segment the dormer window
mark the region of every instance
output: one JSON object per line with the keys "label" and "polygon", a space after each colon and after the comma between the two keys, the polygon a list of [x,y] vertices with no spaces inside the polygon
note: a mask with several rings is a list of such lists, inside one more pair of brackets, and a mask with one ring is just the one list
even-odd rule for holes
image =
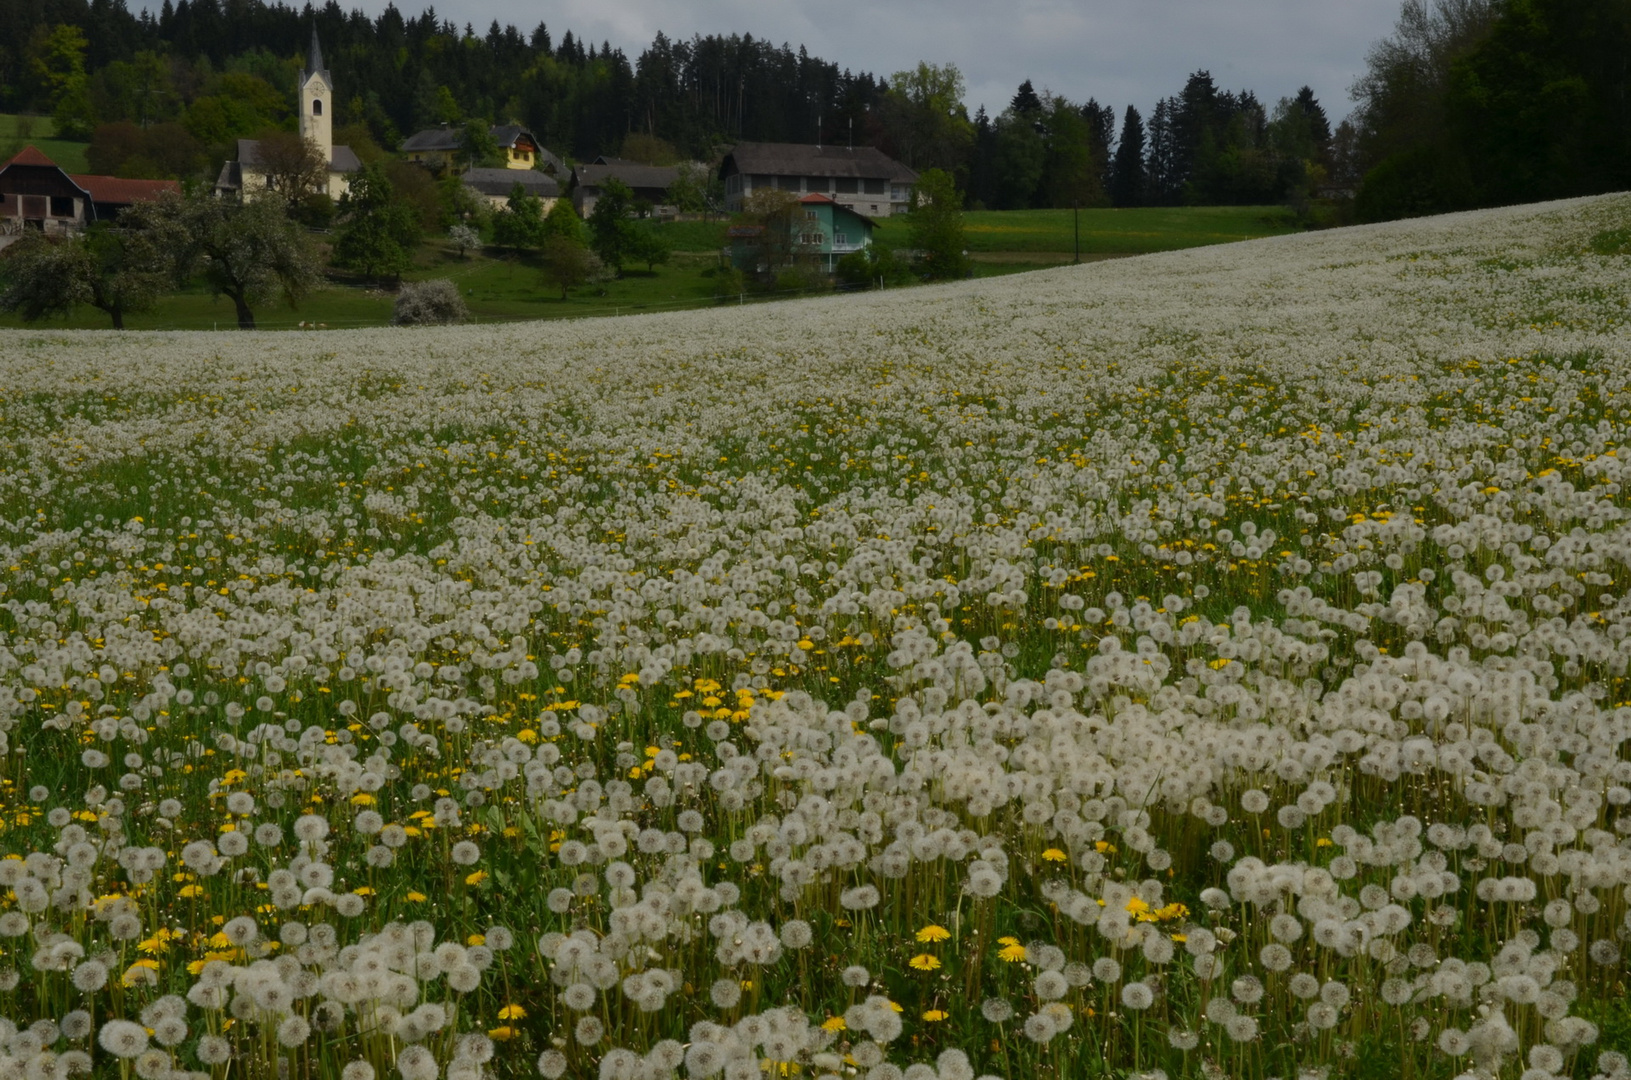
{"label": "dormer window", "polygon": [[321,99],[314,99],[312,103],[312,116],[323,116],[323,104]]}

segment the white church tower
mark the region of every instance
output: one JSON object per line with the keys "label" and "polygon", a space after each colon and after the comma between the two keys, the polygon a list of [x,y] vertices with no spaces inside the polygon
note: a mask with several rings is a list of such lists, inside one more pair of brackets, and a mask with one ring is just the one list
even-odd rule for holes
{"label": "white church tower", "polygon": [[334,163],[334,150],[332,130],[332,114],[336,101],[335,89],[330,73],[324,66],[317,34],[314,27],[305,71],[303,72],[299,95],[300,114],[299,129],[301,136],[316,144],[325,162]]}
{"label": "white church tower", "polygon": [[[349,146],[333,144],[333,111],[337,102],[335,86],[331,74],[324,66],[315,28],[299,88],[299,135],[316,146],[328,166],[326,181],[319,181],[319,190],[325,190],[331,199],[338,200],[349,190],[350,177],[361,168],[361,163]],[[268,188],[270,180],[257,139],[238,139],[236,159],[225,162],[214,188],[218,196],[249,197]]]}

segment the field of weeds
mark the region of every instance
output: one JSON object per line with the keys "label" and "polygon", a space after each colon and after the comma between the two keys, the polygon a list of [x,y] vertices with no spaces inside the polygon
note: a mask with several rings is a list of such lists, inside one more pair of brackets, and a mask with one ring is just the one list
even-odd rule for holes
{"label": "field of weeds", "polygon": [[1627,517],[1631,381],[1624,196],[1299,236],[932,288],[738,309],[550,325],[248,335],[7,332],[0,346],[0,1076],[369,1080],[497,1077],[962,1080],[983,1076],[1626,1078],[1631,917],[1631,530]]}

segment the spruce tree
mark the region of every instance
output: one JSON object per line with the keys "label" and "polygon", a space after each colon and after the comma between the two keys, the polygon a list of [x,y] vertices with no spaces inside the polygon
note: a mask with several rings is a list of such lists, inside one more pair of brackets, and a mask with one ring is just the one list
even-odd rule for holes
{"label": "spruce tree", "polygon": [[1146,189],[1146,172],[1145,161],[1146,135],[1142,118],[1136,107],[1129,105],[1126,110],[1121,133],[1114,158],[1110,195],[1116,207],[1131,207],[1143,205]]}

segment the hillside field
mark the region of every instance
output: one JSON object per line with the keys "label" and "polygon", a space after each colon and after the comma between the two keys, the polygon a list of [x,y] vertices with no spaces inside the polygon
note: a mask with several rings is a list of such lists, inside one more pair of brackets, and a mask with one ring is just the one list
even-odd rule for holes
{"label": "hillside field", "polygon": [[1630,195],[1266,239],[932,287],[610,319],[308,333],[0,331],[0,1061],[7,1075],[351,1080],[516,1078],[953,1080],[1112,1077],[1619,1080],[1631,1073],[1631,512]]}
{"label": "hillside field", "polygon": [[51,118],[44,116],[35,117],[12,114],[0,114],[0,163],[8,160],[28,145],[33,145],[69,173],[86,173],[90,172],[85,155],[87,142],[54,138],[55,127]]}

